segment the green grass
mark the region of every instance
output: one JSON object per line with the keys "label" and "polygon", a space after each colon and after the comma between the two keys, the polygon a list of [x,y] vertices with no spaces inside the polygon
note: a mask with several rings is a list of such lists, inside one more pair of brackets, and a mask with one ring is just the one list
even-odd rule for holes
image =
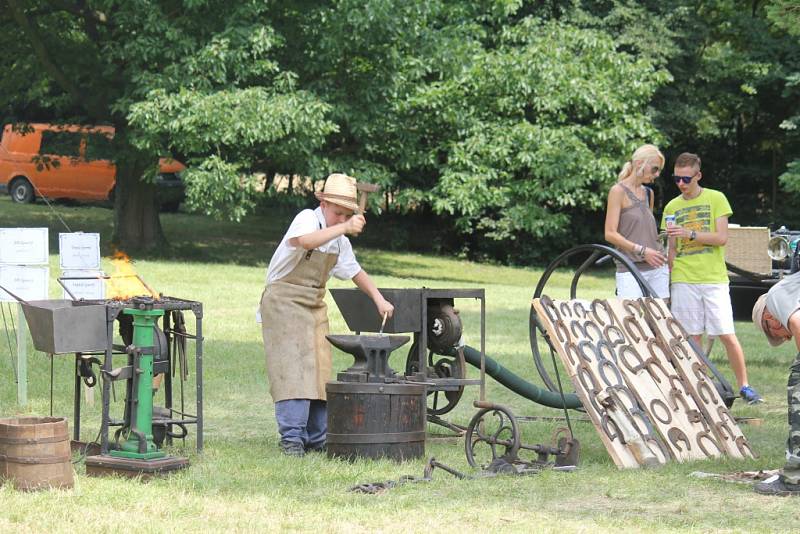
{"label": "green grass", "polygon": [[[737,324],[753,383],[769,402],[756,408],[735,403],[733,415],[763,418],[763,424],[742,426],[760,458],[748,461],[721,460],[669,465],[655,470],[617,471],[589,422],[573,423],[582,445],[582,464],[575,473],[546,472],[533,476],[459,481],[437,470],[431,483],[406,484],[376,496],[348,493],[350,485],[422,475],[423,460],[397,464],[387,461],[339,462],[316,455],[299,460],[282,456],[277,449],[278,437],[265,377],[263,348],[254,314],[263,285],[266,264],[291,214],[278,209],[270,216],[253,217],[240,224],[224,224],[188,214],[164,214],[163,223],[174,248],[153,257],[136,258],[136,268],[146,281],[165,294],[204,302],[206,449],[202,455],[194,454],[193,428],[187,446],[171,452],[190,455],[192,466],[184,472],[149,482],[87,477],[79,463],[74,490],[19,493],[7,484],[0,489],[0,531],[193,531],[323,531],[327,532],[486,531],[532,532],[591,531],[751,531],[792,530],[799,516],[796,500],[756,496],[747,486],[689,477],[691,471],[724,472],[780,467],[787,432],[785,386],[788,366],[795,353],[789,346],[771,350],[746,322]],[[359,258],[381,287],[485,287],[487,296],[487,353],[531,382],[541,383],[532,363],[527,332],[529,301],[542,270],[488,266],[437,257],[358,249]],[[16,406],[15,387],[4,333],[0,333],[0,416],[49,413],[49,357],[37,352],[29,356],[29,406],[23,411]],[[19,206],[0,198],[0,226],[50,226],[53,253],[61,224],[44,205]],[[70,207],[57,205],[56,209],[73,230],[100,231],[106,253],[113,212],[101,207]],[[72,417],[71,356],[56,356],[53,414]],[[542,407],[517,396],[488,379],[487,399],[510,406],[517,415],[560,416],[560,411]],[[469,472],[460,439],[429,439],[425,453],[460,470]],[[614,284],[609,272],[581,278],[581,296],[610,296]],[[468,342],[477,346],[479,309],[475,301],[459,301]],[[557,422],[521,423],[524,443],[548,442]],[[479,388],[469,387],[450,419],[465,424],[472,416]],[[93,440],[99,424],[99,405],[84,409],[82,439]],[[565,271],[550,279],[548,293],[565,297],[570,279]],[[343,319],[331,301],[331,332],[347,333]],[[713,353],[714,362],[732,379],[720,346]],[[346,367],[350,358],[336,352],[334,370]],[[395,369],[404,367],[404,349],[391,359]],[[57,255],[51,257],[51,277],[57,274]],[[51,280],[51,296],[60,298],[60,288]]]}

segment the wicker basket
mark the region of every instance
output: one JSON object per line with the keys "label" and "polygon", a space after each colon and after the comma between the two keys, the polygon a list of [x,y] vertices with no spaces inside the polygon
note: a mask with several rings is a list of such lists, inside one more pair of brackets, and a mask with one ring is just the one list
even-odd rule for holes
{"label": "wicker basket", "polygon": [[728,239],[725,249],[726,261],[740,268],[753,273],[767,275],[772,273],[772,261],[767,251],[770,234],[769,227],[728,227]]}

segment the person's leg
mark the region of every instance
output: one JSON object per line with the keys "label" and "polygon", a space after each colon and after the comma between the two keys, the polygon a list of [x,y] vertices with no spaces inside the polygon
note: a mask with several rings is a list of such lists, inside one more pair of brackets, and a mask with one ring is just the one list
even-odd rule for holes
{"label": "person's leg", "polygon": [[786,462],[780,474],[776,475],[754,485],[754,491],[760,494],[776,496],[800,495],[800,352],[796,358],[791,366],[787,386],[789,434],[787,441]]}
{"label": "person's leg", "polygon": [[695,340],[699,340],[704,332],[704,309],[701,297],[693,284],[677,283],[672,283],[670,290],[670,309],[675,319],[681,324],[688,334]]}
{"label": "person's leg", "polygon": [[788,419],[790,430],[787,442],[786,461],[783,471],[783,477],[784,481],[792,484],[800,484],[800,353],[799,353],[791,366],[787,386],[788,414]]}
{"label": "person's leg", "polygon": [[718,335],[718,338],[725,348],[727,357],[729,361],[732,370],[736,378],[739,388],[749,385],[744,355],[743,350],[735,334],[725,334],[723,335]]}
{"label": "person's leg", "polygon": [[668,300],[670,298],[669,277],[669,272],[666,265],[643,273],[644,278],[655,292],[657,298]]}
{"label": "person's leg", "polygon": [[275,414],[278,425],[278,429],[281,436],[281,447],[287,454],[291,454],[303,451],[308,437],[307,433],[310,405],[311,401],[307,399],[289,399],[275,402]]}
{"label": "person's leg", "polygon": [[311,400],[308,420],[306,450],[321,450],[324,446],[326,441],[327,427],[327,402],[322,400]]}

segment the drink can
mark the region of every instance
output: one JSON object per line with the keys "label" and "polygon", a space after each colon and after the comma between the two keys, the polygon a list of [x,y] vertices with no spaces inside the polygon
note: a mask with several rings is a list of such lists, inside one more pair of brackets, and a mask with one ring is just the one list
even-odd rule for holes
{"label": "drink can", "polygon": [[675,215],[666,215],[664,218],[666,227],[674,226],[675,222]]}

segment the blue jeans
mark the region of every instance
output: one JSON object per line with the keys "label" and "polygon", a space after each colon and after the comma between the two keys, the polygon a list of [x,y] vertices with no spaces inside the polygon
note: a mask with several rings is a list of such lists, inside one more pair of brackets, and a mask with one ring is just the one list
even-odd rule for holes
{"label": "blue jeans", "polygon": [[291,441],[300,443],[307,448],[321,445],[325,441],[327,429],[327,402],[320,400],[298,399],[289,399],[275,402],[275,414],[282,441]]}

